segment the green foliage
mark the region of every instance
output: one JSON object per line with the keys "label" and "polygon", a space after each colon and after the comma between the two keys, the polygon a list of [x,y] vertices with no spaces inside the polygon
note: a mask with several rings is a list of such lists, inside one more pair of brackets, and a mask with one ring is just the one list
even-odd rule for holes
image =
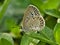
{"label": "green foliage", "polygon": [[[46,26],[51,27],[49,28],[54,29],[56,23],[57,23],[56,19],[57,21],[57,18],[51,16],[47,16],[45,20],[46,24]],[[52,23],[53,23],[53,24],[52,25]]]}
{"label": "green foliage", "polygon": [[[0,0],[0,45],[60,45],[60,23],[57,22],[57,19],[60,18],[60,0]],[[44,17],[45,21],[46,25],[45,23],[45,28],[41,31],[34,33],[36,32],[29,32],[29,34],[27,34],[24,32],[22,32],[22,28],[21,27],[22,23],[21,23],[23,18],[24,12],[28,5],[31,5],[29,4],[35,5],[39,10],[43,17]]]}
{"label": "green foliage", "polygon": [[0,45],[8,45],[6,44],[10,45],[14,45],[13,39],[12,38],[10,34],[4,33],[0,33]]}
{"label": "green foliage", "polygon": [[58,10],[54,9],[50,10],[45,10],[45,13],[57,18],[60,18],[60,12]]}
{"label": "green foliage", "polygon": [[32,38],[26,35],[24,35],[21,40],[21,44],[19,45],[29,45],[30,41],[31,43]]}
{"label": "green foliage", "polygon": [[3,9],[0,9],[0,20],[2,18],[7,8],[9,3],[10,3],[10,0],[5,0],[1,8]]}
{"label": "green foliage", "polygon": [[54,29],[54,32],[55,38],[58,44],[59,43],[60,45],[60,37],[59,39],[60,33],[60,23],[57,23]]}

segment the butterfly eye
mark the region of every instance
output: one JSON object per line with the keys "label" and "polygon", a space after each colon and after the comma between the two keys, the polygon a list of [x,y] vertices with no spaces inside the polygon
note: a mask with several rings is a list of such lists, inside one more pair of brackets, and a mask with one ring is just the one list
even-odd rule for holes
{"label": "butterfly eye", "polygon": [[34,14],[32,13],[31,13],[32,15]]}
{"label": "butterfly eye", "polygon": [[30,13],[33,18],[34,16],[34,15],[31,11]]}
{"label": "butterfly eye", "polygon": [[32,14],[34,13],[30,12],[32,16],[34,15]]}

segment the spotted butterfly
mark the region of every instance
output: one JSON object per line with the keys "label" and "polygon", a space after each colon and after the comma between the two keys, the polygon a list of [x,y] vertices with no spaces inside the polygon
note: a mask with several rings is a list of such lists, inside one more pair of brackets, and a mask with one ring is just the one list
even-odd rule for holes
{"label": "spotted butterfly", "polygon": [[22,20],[23,24],[22,28],[23,26],[23,31],[27,32],[30,31],[38,31],[42,30],[45,26],[45,21],[37,7],[33,5],[29,5],[26,10],[24,14],[23,21]]}

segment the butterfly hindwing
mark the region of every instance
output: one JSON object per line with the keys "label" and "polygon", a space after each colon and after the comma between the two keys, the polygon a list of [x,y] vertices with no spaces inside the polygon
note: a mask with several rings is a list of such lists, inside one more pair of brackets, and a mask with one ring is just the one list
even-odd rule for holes
{"label": "butterfly hindwing", "polygon": [[39,31],[39,30],[43,29],[44,25],[45,27],[45,22],[38,9],[36,9],[38,8],[32,5],[29,5],[26,10],[24,14],[23,21],[23,27],[25,31],[31,31],[31,30],[35,31]]}

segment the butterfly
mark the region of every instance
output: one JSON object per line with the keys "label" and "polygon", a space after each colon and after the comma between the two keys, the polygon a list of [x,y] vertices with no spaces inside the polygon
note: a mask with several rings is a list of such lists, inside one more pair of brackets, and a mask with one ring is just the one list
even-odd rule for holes
{"label": "butterfly", "polygon": [[22,28],[23,26],[23,31],[27,32],[32,31],[38,31],[42,30],[45,26],[45,21],[43,17],[37,7],[33,5],[29,5],[26,10],[24,14],[23,21],[22,20],[23,25]]}

